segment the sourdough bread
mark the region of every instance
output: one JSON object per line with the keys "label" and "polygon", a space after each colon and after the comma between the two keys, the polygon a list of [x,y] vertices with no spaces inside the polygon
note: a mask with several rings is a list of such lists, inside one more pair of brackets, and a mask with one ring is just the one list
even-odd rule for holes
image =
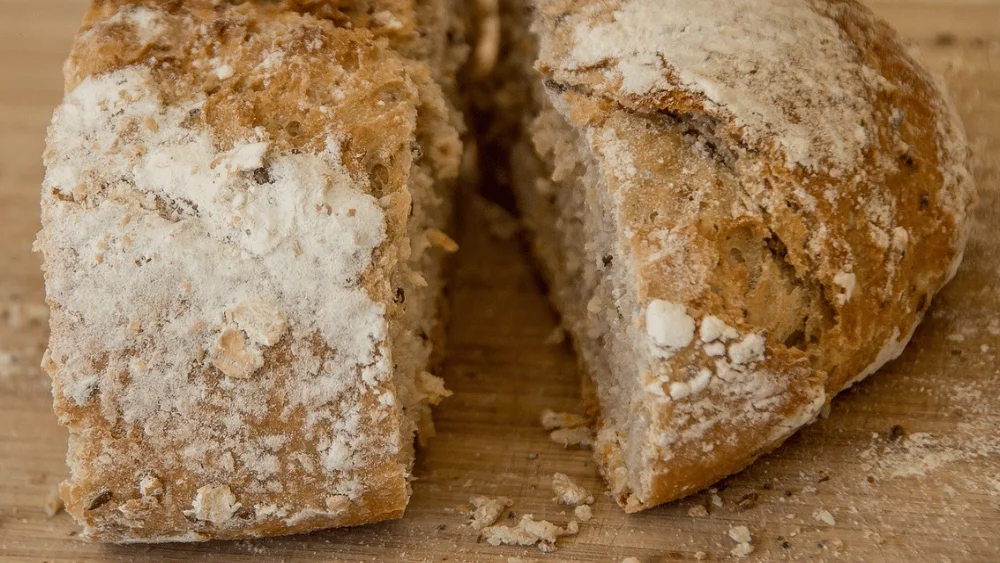
{"label": "sourdough bread", "polygon": [[833,396],[900,354],[937,292],[954,274],[962,257],[975,198],[961,123],[934,80],[887,25],[854,1],[837,0],[769,0],[761,3],[718,0],[502,0],[503,46],[489,97],[477,99],[481,112],[510,117],[494,123],[487,137],[510,156],[510,177],[540,265],[579,353],[598,414],[595,451],[599,465],[618,502],[630,513],[690,494],[744,467],[814,419]]}
{"label": "sourdough bread", "polygon": [[448,227],[461,150],[459,116],[448,79],[464,54],[457,14],[444,2],[254,2],[100,0],[93,2],[65,68],[67,90],[49,131],[38,247],[43,254],[52,336],[44,364],[52,377],[56,411],[69,433],[70,478],[61,486],[67,509],[83,526],[85,539],[116,542],[184,541],[265,536],[371,522],[401,516],[408,500],[414,433],[433,434],[429,407],[447,393],[428,369],[442,283],[442,238]]}

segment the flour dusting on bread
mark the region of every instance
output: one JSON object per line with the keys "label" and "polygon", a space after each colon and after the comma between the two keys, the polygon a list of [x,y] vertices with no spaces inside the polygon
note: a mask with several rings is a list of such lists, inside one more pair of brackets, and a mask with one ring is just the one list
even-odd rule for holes
{"label": "flour dusting on bread", "polygon": [[[62,485],[68,511],[84,525],[84,537],[108,541],[183,541],[275,535],[398,517],[407,503],[414,435],[433,436],[429,407],[450,394],[428,370],[436,330],[442,256],[456,247],[447,234],[452,186],[461,154],[456,111],[432,77],[430,43],[447,50],[447,20],[458,15],[443,9],[426,22],[434,28],[418,39],[408,7],[377,15],[373,24],[394,37],[377,41],[366,16],[352,24],[350,12],[319,14],[295,3],[220,5],[196,1],[175,7],[123,0],[93,3],[66,68],[67,92],[50,125],[38,247],[44,253],[52,332],[44,366],[53,376],[56,411],[70,430],[70,479]],[[159,493],[148,495],[147,478],[157,479]],[[437,247],[413,243],[431,233]]]}
{"label": "flour dusting on bread", "polygon": [[[808,2],[797,0],[768,1],[766,9],[749,9],[744,3],[725,0],[676,0],[665,4],[658,0],[617,1],[610,20],[583,8],[563,25],[574,25],[572,48],[557,61],[559,68],[570,71],[604,67],[615,74],[625,95],[654,97],[681,87],[698,94],[707,109],[730,114],[754,143],[773,136],[787,156],[788,164],[845,171],[856,163],[869,142],[866,126],[871,112],[855,55],[832,20],[816,14]],[[542,60],[548,60],[547,43],[542,40]]]}
{"label": "flour dusting on bread", "polygon": [[[84,250],[75,269],[49,280],[49,296],[60,304],[55,315],[62,319],[84,318],[74,331],[75,347],[53,347],[53,362],[79,367],[55,387],[78,406],[86,406],[100,389],[103,417],[143,427],[146,447],[168,452],[181,442],[176,461],[194,472],[202,472],[207,461],[232,454],[267,487],[279,469],[282,444],[254,431],[268,406],[255,398],[282,389],[288,400],[280,416],[289,421],[305,410],[304,428],[317,444],[367,444],[395,454],[398,437],[374,437],[364,429],[393,414],[393,407],[354,413],[324,430],[323,405],[344,402],[364,387],[379,395],[390,370],[381,358],[386,334],[385,308],[368,297],[359,277],[371,266],[373,252],[386,237],[382,208],[341,165],[338,139],[328,138],[326,151],[316,155],[284,155],[265,159],[269,142],[256,137],[220,153],[207,133],[182,127],[190,112],[202,106],[197,97],[182,105],[164,106],[150,76],[140,69],[127,69],[82,81],[55,114],[48,145],[60,158],[50,161],[45,186],[58,199],[47,209],[46,245]],[[337,354],[324,358],[297,346],[287,375],[259,372],[289,326],[293,341],[317,340]],[[203,401],[217,385],[225,392],[229,406],[211,424],[177,426],[172,420],[202,420],[207,413]],[[229,379],[189,378],[189,370],[207,359]],[[198,509],[209,501],[194,500],[194,514],[209,514],[211,523],[224,525],[220,510]],[[99,352],[111,358],[102,373],[84,368]],[[138,155],[116,149],[125,138],[148,151]],[[338,485],[343,493],[357,496],[359,484],[348,479]],[[252,172],[266,166],[269,182],[259,183]],[[102,189],[102,194],[83,192],[88,187]],[[137,123],[156,123],[156,127],[133,127]],[[342,462],[330,469],[342,470],[351,467]],[[369,330],[359,334],[358,321]]]}
{"label": "flour dusting on bread", "polygon": [[517,100],[497,99],[497,106],[523,111],[520,121],[509,126],[512,183],[553,297],[591,378],[600,408],[594,453],[617,500],[630,512],[683,496],[745,466],[817,416],[830,397],[899,354],[936,293],[953,274],[967,236],[975,192],[966,168],[962,127],[936,83],[885,23],[855,1],[785,0],[746,3],[715,0],[540,0],[532,12],[523,0],[505,0],[503,13],[522,22],[505,29],[508,58],[497,65],[509,84],[533,83]]}

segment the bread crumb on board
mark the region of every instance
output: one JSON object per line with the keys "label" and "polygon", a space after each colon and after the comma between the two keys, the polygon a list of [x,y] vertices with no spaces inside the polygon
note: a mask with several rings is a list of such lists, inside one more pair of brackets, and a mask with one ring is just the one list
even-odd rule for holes
{"label": "bread crumb on board", "polygon": [[571,521],[563,528],[545,520],[534,520],[533,515],[523,515],[517,526],[513,527],[503,525],[486,527],[481,532],[481,536],[489,545],[496,546],[504,545],[537,546],[540,551],[548,553],[556,550],[556,542],[559,537],[578,534],[580,525],[575,521]]}
{"label": "bread crumb on board", "polygon": [[452,391],[446,389],[444,381],[442,378],[425,371],[421,371],[418,375],[416,381],[418,390],[425,396],[430,405],[437,406],[444,399],[453,395]]}
{"label": "bread crumb on board", "polygon": [[58,487],[52,487],[49,491],[44,501],[43,508],[45,515],[50,518],[54,517],[62,511],[64,507],[63,501],[60,496]]}
{"label": "bread crumb on board", "polygon": [[489,498],[481,495],[471,497],[470,502],[475,508],[471,515],[471,519],[469,523],[472,528],[478,531],[494,524],[505,509],[513,505],[513,501],[506,497]]}
{"label": "bread crumb on board", "polygon": [[734,541],[738,543],[748,543],[752,541],[752,537],[749,529],[745,526],[738,526],[729,529],[728,536]]}
{"label": "bread crumb on board", "polygon": [[574,446],[588,448],[593,446],[593,435],[591,431],[588,427],[578,427],[576,428],[566,428],[555,430],[550,433],[550,438],[554,441],[566,447]]}
{"label": "bread crumb on board", "polygon": [[552,482],[552,488],[557,496],[553,499],[562,504],[573,506],[582,505],[588,505],[594,503],[594,497],[583,487],[574,482],[568,475],[558,472],[553,475]]}
{"label": "bread crumb on board", "polygon": [[575,414],[555,412],[550,409],[545,409],[540,416],[540,423],[545,429],[550,431],[550,439],[566,447],[574,446],[581,447],[591,447],[593,443],[593,432],[589,427],[587,419],[583,416]]}
{"label": "bread crumb on board", "polygon": [[710,497],[712,505],[720,508],[724,506],[722,499],[717,493],[713,492]]}
{"label": "bread crumb on board", "polygon": [[640,560],[636,557],[627,557],[623,559],[621,563],[640,563]]}
{"label": "bread crumb on board", "polygon": [[737,526],[729,529],[727,533],[730,538],[738,545],[729,552],[736,557],[746,557],[754,551],[754,547],[752,544],[752,536],[749,530],[746,526]]}
{"label": "bread crumb on board", "polygon": [[540,421],[543,427],[547,430],[553,430],[567,428],[574,428],[586,426],[587,422],[586,418],[580,415],[569,413],[556,412],[546,408],[540,415]]}
{"label": "bread crumb on board", "polygon": [[695,505],[690,508],[687,513],[691,517],[705,517],[709,515],[709,513],[706,507],[702,505]]}
{"label": "bread crumb on board", "polygon": [[[576,535],[580,530],[579,521],[587,522],[594,516],[590,506],[595,500],[592,494],[563,473],[554,473],[552,481],[552,488],[556,495],[552,500],[565,505],[574,506],[573,516],[579,520],[572,520],[563,528],[545,520],[535,520],[532,515],[524,515],[516,526],[494,525],[504,511],[514,504],[508,497],[491,498],[480,494],[470,498],[471,505],[469,525],[480,533],[480,537],[492,546],[506,545],[529,546],[536,546],[543,552],[547,553],[555,551],[557,538],[568,535]],[[512,520],[515,516],[515,511],[508,514]]]}
{"label": "bread crumb on board", "polygon": [[835,526],[836,524],[835,518],[833,516],[828,510],[824,509],[818,509],[812,513],[813,518],[818,521],[830,526]]}

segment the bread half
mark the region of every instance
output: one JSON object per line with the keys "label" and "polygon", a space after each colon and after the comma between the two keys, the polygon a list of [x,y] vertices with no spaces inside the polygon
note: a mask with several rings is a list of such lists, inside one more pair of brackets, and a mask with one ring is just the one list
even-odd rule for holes
{"label": "bread half", "polygon": [[70,432],[70,478],[61,486],[67,509],[83,526],[85,539],[116,542],[190,541],[286,534],[399,517],[407,504],[415,431],[433,434],[428,408],[447,392],[427,370],[437,324],[442,258],[453,246],[446,234],[461,150],[458,113],[436,81],[451,72],[464,52],[449,41],[453,15],[443,2],[278,2],[99,0],[92,4],[66,67],[67,93],[49,128],[40,236],[51,321],[51,342],[43,364],[52,376],[56,411]]}
{"label": "bread half", "polygon": [[500,146],[509,138],[512,182],[539,261],[599,403],[595,451],[599,466],[622,508],[634,512],[690,494],[750,464],[816,417],[833,396],[900,354],[939,289],[954,275],[962,256],[975,197],[961,124],[940,90],[891,29],[868,10],[851,0],[768,0],[760,3],[723,0],[502,0],[504,47],[489,112],[515,117],[496,123],[490,137]]}

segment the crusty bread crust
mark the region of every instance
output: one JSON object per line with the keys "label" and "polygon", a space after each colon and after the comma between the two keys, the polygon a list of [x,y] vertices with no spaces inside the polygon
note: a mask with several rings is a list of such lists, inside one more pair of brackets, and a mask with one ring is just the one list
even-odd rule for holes
{"label": "crusty bread crust", "polygon": [[[52,378],[57,415],[70,431],[70,479],[61,486],[67,510],[83,525],[85,539],[116,542],[186,541],[267,536],[366,523],[401,516],[408,500],[414,422],[437,397],[423,395],[416,373],[399,374],[399,347],[434,329],[442,250],[415,241],[415,227],[445,229],[450,213],[450,190],[460,159],[458,115],[436,84],[431,58],[453,61],[446,41],[416,30],[423,17],[444,34],[433,18],[444,2],[353,2],[222,3],[210,1],[95,0],[66,65],[67,95],[50,128],[38,247],[44,255],[52,337],[44,363]],[[427,363],[430,344],[405,345],[409,364]],[[426,304],[420,319],[408,319],[401,293]]]}
{"label": "crusty bread crust", "polygon": [[[541,0],[532,15],[523,1],[507,0],[503,13],[522,22],[505,26],[510,63],[508,82],[532,80],[537,91],[533,102],[501,100],[495,103],[530,109],[520,125],[521,143],[514,147],[513,179],[538,256],[603,405],[595,455],[617,499],[627,511],[636,511],[687,495],[747,465],[813,419],[835,394],[899,355],[926,311],[934,294],[953,276],[962,257],[975,198],[961,124],[937,85],[886,24],[856,2],[836,0],[774,0],[762,3],[694,0]],[[534,38],[523,37],[524,17],[532,17]],[[524,66],[537,53],[537,76]]]}

